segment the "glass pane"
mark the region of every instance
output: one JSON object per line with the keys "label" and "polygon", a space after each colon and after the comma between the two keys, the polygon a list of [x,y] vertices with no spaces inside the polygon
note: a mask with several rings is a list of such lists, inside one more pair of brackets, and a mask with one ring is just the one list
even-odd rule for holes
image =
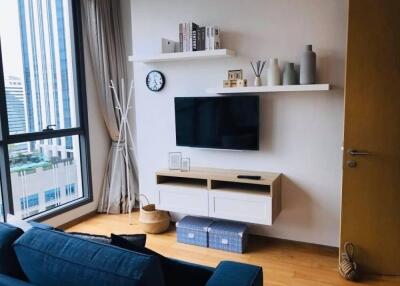
{"label": "glass pane", "polygon": [[[18,144],[9,145],[11,179],[12,185],[13,201],[15,214],[22,218],[26,218],[57,207],[83,197],[79,142],[79,135],[74,136],[25,142],[26,149],[22,151]],[[57,141],[61,141],[60,146]]]}
{"label": "glass pane", "polygon": [[1,185],[0,186],[0,222],[4,222],[4,211],[3,202],[2,198]]}
{"label": "glass pane", "polygon": [[73,42],[73,30],[71,16],[70,0],[0,0],[0,33],[4,70],[6,96],[10,134],[15,134],[37,132],[50,127],[54,129],[61,129],[77,127],[76,103],[75,68]]}

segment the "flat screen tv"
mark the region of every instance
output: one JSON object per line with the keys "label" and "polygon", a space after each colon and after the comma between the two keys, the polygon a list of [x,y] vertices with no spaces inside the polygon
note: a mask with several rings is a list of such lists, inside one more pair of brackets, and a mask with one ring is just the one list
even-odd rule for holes
{"label": "flat screen tv", "polygon": [[179,97],[175,98],[176,146],[182,146],[219,149],[246,150],[259,150],[259,96],[229,96],[227,97]]}

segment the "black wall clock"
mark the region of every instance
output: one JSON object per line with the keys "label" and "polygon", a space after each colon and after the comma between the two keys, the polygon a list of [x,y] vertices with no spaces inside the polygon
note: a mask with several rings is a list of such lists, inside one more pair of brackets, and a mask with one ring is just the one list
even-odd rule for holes
{"label": "black wall clock", "polygon": [[146,84],[149,90],[156,92],[160,91],[164,88],[165,84],[165,76],[159,71],[155,70],[148,72],[146,79]]}

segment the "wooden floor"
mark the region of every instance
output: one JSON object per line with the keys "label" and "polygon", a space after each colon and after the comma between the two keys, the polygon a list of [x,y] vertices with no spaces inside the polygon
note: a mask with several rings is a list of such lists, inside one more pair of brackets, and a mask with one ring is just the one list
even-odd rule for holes
{"label": "wooden floor", "polygon": [[[148,235],[146,246],[166,256],[215,267],[222,260],[229,260],[259,265],[263,267],[264,277],[264,285],[312,286],[317,285],[400,285],[400,277],[370,277],[361,283],[353,283],[343,280],[337,272],[337,250],[333,248],[303,244],[254,236],[250,236],[248,251],[244,254],[237,254],[194,246],[177,243],[174,229],[172,226],[169,232],[159,235]],[[128,225],[128,217],[124,215],[98,215],[67,229],[66,231],[84,232],[88,233],[110,235],[111,233],[124,234],[142,233],[137,221],[138,215],[133,213],[133,225]]]}

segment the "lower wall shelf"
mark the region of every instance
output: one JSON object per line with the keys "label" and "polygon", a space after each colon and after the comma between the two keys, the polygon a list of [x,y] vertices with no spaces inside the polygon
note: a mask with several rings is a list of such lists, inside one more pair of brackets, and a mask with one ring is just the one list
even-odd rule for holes
{"label": "lower wall shelf", "polygon": [[209,88],[205,91],[210,94],[226,94],[249,93],[260,93],[283,92],[287,92],[322,91],[326,91],[330,90],[330,84],[312,84],[308,85],[289,85],[267,86],[255,86],[243,87],[221,88]]}
{"label": "lower wall shelf", "polygon": [[[158,209],[187,214],[212,217],[266,225],[272,225],[275,219],[281,211],[281,174],[274,173],[228,170],[216,169],[204,169],[196,168],[188,172],[184,172],[172,170],[163,170],[156,173],[158,199],[157,206]],[[261,180],[238,179],[237,175],[257,175],[261,176]]]}

